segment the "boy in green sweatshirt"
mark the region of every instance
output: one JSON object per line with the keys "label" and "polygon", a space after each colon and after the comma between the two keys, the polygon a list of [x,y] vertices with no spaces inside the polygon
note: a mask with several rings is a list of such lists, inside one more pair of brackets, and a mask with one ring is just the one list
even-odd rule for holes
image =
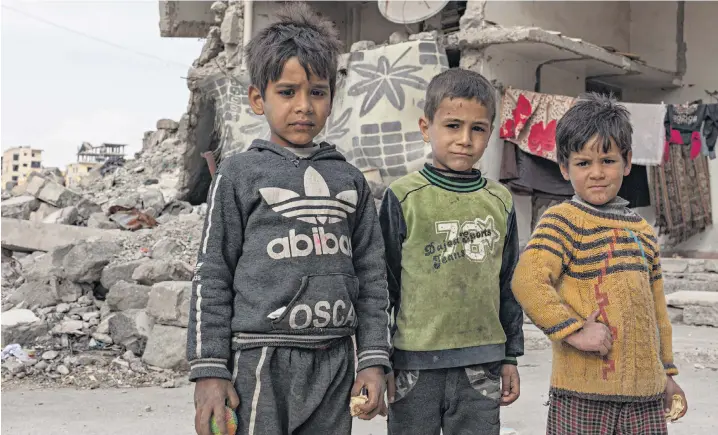
{"label": "boy in green sweatshirt", "polygon": [[496,181],[486,179],[475,167],[487,147],[496,110],[495,89],[482,75],[468,70],[452,69],[437,75],[428,86],[423,116],[419,123],[424,139],[431,143],[433,163],[392,183],[385,193],[380,212],[380,220],[385,241],[390,299],[393,315],[393,374],[389,376],[389,434],[438,435],[442,429],[444,434],[500,434],[499,406],[513,403],[519,397],[519,377],[515,358],[523,354],[523,314],[511,291],[510,284],[519,253],[516,217],[510,192]]}

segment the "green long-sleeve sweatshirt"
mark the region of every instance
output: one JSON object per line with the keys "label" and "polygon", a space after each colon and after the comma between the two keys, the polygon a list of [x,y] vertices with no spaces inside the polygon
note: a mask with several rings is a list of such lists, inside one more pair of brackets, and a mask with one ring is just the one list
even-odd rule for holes
{"label": "green long-sleeve sweatshirt", "polygon": [[511,291],[510,284],[519,253],[517,228],[511,193],[500,184],[482,177],[480,172],[453,174],[427,166],[420,171],[406,176],[392,183],[385,193],[380,212],[380,221],[385,242],[390,298],[393,315],[393,366],[398,369],[431,369],[457,367],[499,361],[514,363],[523,353],[523,314]]}

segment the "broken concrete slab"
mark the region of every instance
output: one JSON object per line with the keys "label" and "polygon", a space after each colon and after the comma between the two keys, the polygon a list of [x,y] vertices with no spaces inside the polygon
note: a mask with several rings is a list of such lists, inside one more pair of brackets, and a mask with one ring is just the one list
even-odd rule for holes
{"label": "broken concrete slab", "polygon": [[54,276],[64,277],[64,270],[62,266],[62,262],[65,257],[75,245],[73,244],[66,244],[68,245],[59,246],[47,253],[41,252],[28,256],[24,263],[24,269],[23,274],[28,281],[44,281]]}
{"label": "broken concrete slab", "polygon": [[153,328],[148,340],[147,345],[142,357],[142,361],[147,364],[165,369],[178,370],[186,370],[189,368],[186,356],[187,329],[183,328],[156,324]]}
{"label": "broken concrete slab", "polygon": [[112,264],[105,267],[102,272],[100,281],[102,286],[107,289],[110,289],[119,281],[133,282],[132,276],[135,270],[140,266],[150,261],[148,257],[143,259],[130,261],[125,263]]}
{"label": "broken concrete slab", "polygon": [[37,173],[31,173],[28,177],[25,185],[25,189],[26,193],[35,197],[39,197],[38,196],[40,192],[47,181],[44,177]]}
{"label": "broken concrete slab", "polygon": [[0,318],[2,331],[1,346],[4,347],[9,344],[16,343],[22,345],[31,345],[37,338],[46,334],[48,330],[48,326],[43,322],[29,309],[12,309],[2,313]]}
{"label": "broken concrete slab", "polygon": [[24,307],[31,308],[43,308],[56,305],[59,301],[55,288],[46,281],[28,281],[23,284],[8,296],[7,301],[15,307],[22,303]]}
{"label": "broken concrete slab", "polygon": [[130,283],[123,281],[117,281],[110,289],[106,296],[106,302],[111,311],[123,311],[133,309],[143,309],[147,307],[150,291],[153,287]]}
{"label": "broken concrete slab", "polygon": [[696,305],[686,306],[683,310],[683,323],[689,325],[718,327],[718,302],[714,306],[700,306]]}
{"label": "broken concrete slab", "polygon": [[102,271],[106,265],[110,263],[116,254],[120,254],[121,248],[117,243],[108,241],[97,241],[95,242],[84,242],[74,246],[63,260],[63,267],[65,271],[65,276],[74,282],[81,283],[92,283],[100,281]]}
{"label": "broken concrete slab", "polygon": [[54,276],[49,281],[49,285],[53,290],[58,300],[67,303],[75,302],[87,292],[91,291],[91,285],[90,288],[83,288],[83,285],[78,284],[68,279],[64,279],[60,277]]}
{"label": "broken concrete slab", "polygon": [[143,310],[127,310],[116,314],[109,319],[109,334],[114,343],[124,345],[128,350],[132,350],[137,356],[141,355],[144,350],[147,339],[154,325],[153,319]]}
{"label": "broken concrete slab", "polygon": [[182,261],[176,260],[150,260],[150,261],[138,267],[134,272],[132,278],[140,284],[151,285],[165,281],[189,281],[192,277],[193,271],[190,265]]}
{"label": "broken concrete slab", "polygon": [[701,281],[678,278],[673,278],[669,276],[664,276],[664,293],[668,295],[676,292],[693,291],[699,292],[714,293],[718,292],[718,281]]}
{"label": "broken concrete slab", "polygon": [[29,179],[27,191],[38,199],[59,208],[63,208],[73,206],[77,208],[79,216],[85,221],[91,213],[101,211],[100,206],[88,200],[78,193],[69,189],[54,181],[44,178],[36,173],[32,173]]}
{"label": "broken concrete slab", "polygon": [[72,225],[76,224],[79,220],[79,213],[76,207],[70,206],[55,211],[49,214],[41,220],[42,222],[48,224],[57,224]]}
{"label": "broken concrete slab", "polygon": [[163,325],[183,327],[187,328],[189,316],[189,307],[192,290],[192,281],[172,281],[168,282],[161,282],[152,286],[147,305],[147,313],[154,318],[156,323]]}
{"label": "broken concrete slab", "polygon": [[1,201],[1,213],[3,217],[27,220],[30,219],[30,215],[40,207],[40,202],[34,197],[30,195],[24,195]]}
{"label": "broken concrete slab", "polygon": [[68,225],[36,223],[17,219],[2,218],[1,224],[2,228],[2,246],[10,250],[23,252],[50,251],[58,247],[74,243],[78,241],[96,237],[106,240],[116,239],[121,230],[106,230]]}
{"label": "broken concrete slab", "polygon": [[42,222],[48,216],[56,212],[61,209],[46,203],[40,201],[40,205],[35,212],[31,213],[30,220],[34,222]]}
{"label": "broken concrete slab", "polygon": [[666,295],[666,305],[683,308],[689,306],[718,307],[718,293],[697,291],[682,291]]}
{"label": "broken concrete slab", "polygon": [[97,212],[91,214],[88,219],[86,224],[88,228],[109,229],[121,229],[117,223],[113,222],[102,212]]}

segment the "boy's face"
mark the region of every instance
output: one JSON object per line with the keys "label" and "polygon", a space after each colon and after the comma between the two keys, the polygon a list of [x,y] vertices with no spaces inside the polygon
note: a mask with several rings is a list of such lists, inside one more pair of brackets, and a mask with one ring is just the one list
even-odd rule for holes
{"label": "boy's face", "polygon": [[271,141],[283,146],[298,147],[311,145],[313,140],[323,128],[331,110],[331,102],[329,80],[317,77],[312,73],[309,77],[297,58],[293,57],[285,63],[281,77],[275,82],[269,82],[266,89],[264,99],[261,95],[259,89],[253,86],[249,87],[249,102],[255,114],[260,115],[265,115],[271,131]]}
{"label": "boy's face", "polygon": [[486,107],[476,99],[444,98],[440,103],[431,122],[424,116],[418,121],[424,140],[431,143],[433,158],[433,165],[439,169],[450,169],[456,171],[469,171],[482,156],[487,146],[491,132],[491,115]]}
{"label": "boy's face", "polygon": [[611,138],[611,146],[608,152],[603,152],[601,141],[595,136],[586,143],[581,151],[571,153],[567,163],[560,166],[564,178],[570,181],[577,195],[587,202],[597,206],[604,205],[616,197],[622,184],[623,177],[630,173],[632,155],[630,151],[624,160],[614,140]]}

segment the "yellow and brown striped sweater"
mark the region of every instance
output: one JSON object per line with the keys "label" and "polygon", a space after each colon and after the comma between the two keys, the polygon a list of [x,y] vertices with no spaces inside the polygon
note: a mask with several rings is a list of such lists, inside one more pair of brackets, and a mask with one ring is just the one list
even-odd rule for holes
{"label": "yellow and brown striped sweater", "polygon": [[[664,296],[658,245],[653,228],[639,215],[622,216],[597,210],[573,200],[550,208],[542,217],[516,268],[512,284],[514,295],[533,322],[546,333],[553,343],[552,393],[573,395],[595,400],[628,401],[653,400],[664,392],[667,375],[677,374],[672,352],[672,332]],[[578,351],[562,340],[580,329],[588,316],[597,309],[600,313],[599,321],[609,326],[614,337],[613,348],[606,357]]]}

